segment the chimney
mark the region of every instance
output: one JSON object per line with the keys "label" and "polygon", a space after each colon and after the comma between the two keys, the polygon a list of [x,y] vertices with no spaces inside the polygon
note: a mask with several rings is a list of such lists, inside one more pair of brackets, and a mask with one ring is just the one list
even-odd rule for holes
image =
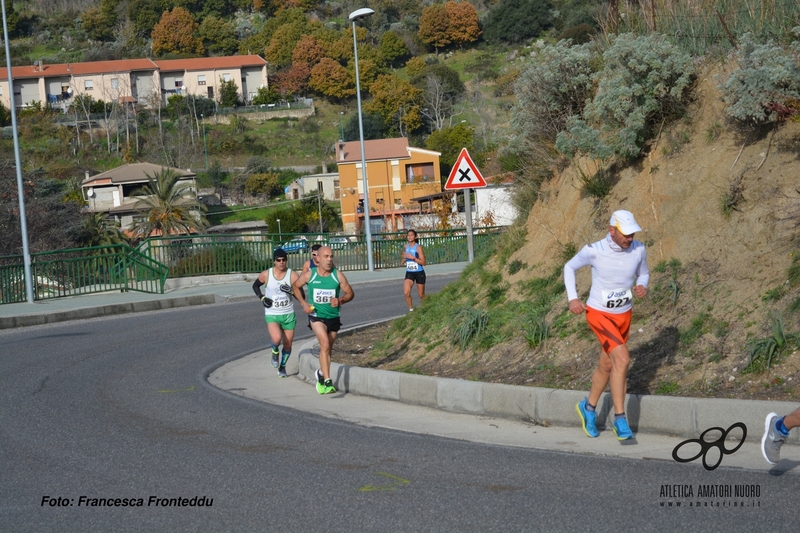
{"label": "chimney", "polygon": [[345,159],[344,152],[344,142],[340,142],[339,145],[339,160],[341,161]]}
{"label": "chimney", "polygon": [[88,180],[90,176],[88,169],[86,172],[85,170],[85,179]]}
{"label": "chimney", "polygon": [[322,172],[323,174],[327,174],[328,173],[327,164],[328,163],[324,162],[322,164]]}

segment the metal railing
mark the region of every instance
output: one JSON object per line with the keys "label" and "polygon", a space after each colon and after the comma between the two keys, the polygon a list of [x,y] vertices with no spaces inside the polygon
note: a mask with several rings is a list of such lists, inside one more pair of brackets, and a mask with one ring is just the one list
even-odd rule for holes
{"label": "metal railing", "polygon": [[[150,257],[124,244],[37,253],[31,255],[31,268],[35,300],[119,290],[152,293],[163,293],[168,273],[167,268]],[[23,256],[0,257],[0,303],[11,303],[26,302]]]}
{"label": "metal railing", "polygon": [[[135,249],[123,244],[37,253],[31,256],[35,300],[119,290],[155,293],[163,293],[166,279],[171,278],[239,273],[257,273],[271,266],[273,250],[279,246],[287,250],[290,268],[299,271],[309,258],[312,244],[330,245],[333,250],[335,265],[342,271],[367,270],[366,242],[363,235],[293,234],[274,234],[197,235],[150,238]],[[418,236],[429,265],[468,260],[466,236],[464,229],[419,231]],[[23,257],[19,256],[0,257],[0,303],[26,302]],[[374,234],[372,244],[375,269],[403,267],[402,252],[407,241],[405,232]],[[476,256],[491,245],[502,232],[502,227],[475,228],[473,239]]]}
{"label": "metal railing", "polygon": [[[312,245],[317,244],[330,245],[334,252],[336,267],[343,271],[366,270],[368,266],[365,239],[363,235],[293,234],[277,234],[197,235],[177,237],[161,237],[151,238],[141,244],[139,250],[153,259],[169,267],[169,278],[237,273],[252,273],[259,272],[271,266],[274,248],[282,247],[287,250],[289,267],[298,271],[309,258]],[[463,229],[418,232],[419,242],[423,246],[428,264],[468,261],[467,236]],[[374,234],[372,243],[375,268],[403,267],[402,252],[406,242],[406,232]],[[498,227],[476,228],[473,238],[475,253],[479,253],[493,242],[504,229]]]}

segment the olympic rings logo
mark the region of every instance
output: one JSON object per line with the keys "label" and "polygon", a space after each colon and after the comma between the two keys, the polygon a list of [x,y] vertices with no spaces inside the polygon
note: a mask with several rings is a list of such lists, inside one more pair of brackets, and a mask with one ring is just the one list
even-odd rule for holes
{"label": "olympic rings logo", "polygon": [[[713,427],[706,430],[696,439],[690,439],[682,442],[673,449],[672,456],[675,461],[683,463],[694,461],[702,456],[703,467],[709,471],[716,469],[721,463],[723,456],[733,454],[744,444],[747,434],[747,429],[745,424],[741,422],[737,422],[732,425],[725,431],[720,427]],[[725,442],[728,435],[734,428],[741,428],[742,432],[741,441],[732,449],[728,450],[725,446]],[[689,458],[680,458],[679,451],[684,445],[699,444],[701,449],[700,452]],[[709,466],[707,459],[708,452],[713,448],[718,448],[720,453],[716,462],[713,466]],[[705,435],[713,431],[717,431],[721,432],[721,436],[714,441],[709,442],[705,440]]]}

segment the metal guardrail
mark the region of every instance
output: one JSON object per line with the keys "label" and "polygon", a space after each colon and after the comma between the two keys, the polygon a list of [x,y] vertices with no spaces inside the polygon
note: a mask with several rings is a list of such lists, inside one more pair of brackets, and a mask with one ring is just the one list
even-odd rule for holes
{"label": "metal guardrail", "polygon": [[[118,290],[152,293],[163,293],[168,273],[167,267],[125,244],[37,253],[31,255],[31,269],[34,287],[34,298],[38,300]],[[0,303],[17,303],[26,301],[23,256],[0,257]]]}
{"label": "metal guardrail", "polygon": [[[335,265],[342,271],[366,270],[368,266],[365,237],[361,235],[295,234],[272,234],[198,235],[175,237],[158,237],[149,239],[140,245],[139,250],[153,259],[169,267],[169,278],[237,273],[254,273],[262,271],[271,265],[274,248],[282,247],[287,249],[290,269],[300,270],[305,261],[309,259],[311,246],[315,244],[330,245],[334,252]],[[428,264],[468,261],[466,235],[463,229],[418,232],[419,242],[423,246]],[[375,268],[403,267],[402,252],[407,241],[405,232],[374,234],[372,243]],[[493,242],[504,229],[499,227],[476,228],[473,240],[475,252],[479,253]]]}
{"label": "metal guardrail", "polygon": [[[257,273],[271,266],[274,248],[283,247],[288,251],[289,267],[299,271],[308,259],[312,244],[331,245],[336,267],[343,271],[364,270],[368,269],[365,237],[361,235],[295,234],[239,234],[235,235],[198,235],[150,238],[135,249],[123,244],[31,254],[35,300],[120,290],[163,294],[166,278],[239,273]],[[463,229],[434,231],[418,231],[419,242],[423,246],[428,264],[468,261],[466,235]],[[0,303],[26,302],[23,257],[19,256],[0,257]],[[403,267],[402,252],[407,241],[405,232],[373,234],[373,256],[375,269]],[[473,243],[476,255],[491,245],[504,229],[499,227],[475,228]]]}

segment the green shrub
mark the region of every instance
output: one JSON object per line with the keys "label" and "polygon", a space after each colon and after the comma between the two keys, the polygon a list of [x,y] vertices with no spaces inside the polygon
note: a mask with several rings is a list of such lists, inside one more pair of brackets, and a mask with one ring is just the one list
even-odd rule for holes
{"label": "green shrub", "polygon": [[518,260],[514,260],[508,264],[508,268],[509,274],[513,275],[525,268],[527,268],[527,264]]}
{"label": "green shrub", "polygon": [[458,344],[463,351],[469,345],[470,341],[479,337],[485,332],[488,324],[489,316],[486,311],[475,309],[471,307],[460,307],[452,314],[451,331],[451,340],[453,344]]}
{"label": "green shrub", "polygon": [[727,113],[732,117],[743,122],[761,124],[781,121],[798,112],[797,101],[800,97],[800,64],[797,60],[797,54],[800,54],[800,40],[792,43],[791,52],[771,42],[764,44],[756,44],[750,34],[745,34],[742,38],[737,53],[738,67],[720,87],[723,96],[728,106]]}
{"label": "green shrub", "polygon": [[777,359],[786,348],[791,344],[800,348],[800,334],[796,333],[792,334],[786,334],[784,323],[781,315],[775,314],[772,318],[772,336],[759,339],[752,339],[748,344],[748,350],[749,362],[742,373],[757,372],[771,368],[772,362]]}
{"label": "green shrub", "polygon": [[597,159],[606,160],[615,154],[625,158],[634,158],[640,155],[645,142],[652,134],[653,125],[679,115],[683,112],[688,89],[694,77],[694,69],[691,57],[669,42],[665,36],[656,34],[639,37],[629,34],[623,34],[615,38],[603,57],[605,65],[602,71],[594,76],[598,86],[594,99],[584,110],[583,117],[573,116],[567,121],[566,130],[558,134],[555,148],[570,157],[582,151]]}

